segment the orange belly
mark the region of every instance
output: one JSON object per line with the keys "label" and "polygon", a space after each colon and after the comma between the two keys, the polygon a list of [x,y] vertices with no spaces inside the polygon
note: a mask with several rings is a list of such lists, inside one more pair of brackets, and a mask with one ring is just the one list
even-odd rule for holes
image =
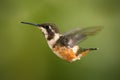
{"label": "orange belly", "polygon": [[63,59],[69,61],[70,62],[74,60],[72,59],[75,59],[77,57],[73,51],[72,49],[64,47],[56,46],[53,48],[53,51]]}

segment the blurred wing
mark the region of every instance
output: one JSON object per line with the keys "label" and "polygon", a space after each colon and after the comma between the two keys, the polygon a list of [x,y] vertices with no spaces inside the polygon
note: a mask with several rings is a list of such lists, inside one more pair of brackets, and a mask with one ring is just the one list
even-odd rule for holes
{"label": "blurred wing", "polygon": [[72,29],[72,30],[67,32],[62,35],[66,36],[73,36],[82,30],[80,29],[82,28],[74,28],[76,29]]}
{"label": "blurred wing", "polygon": [[96,34],[97,32],[101,31],[102,27],[90,27],[88,28],[82,28],[84,29],[77,28],[71,31],[64,34],[64,36],[68,38],[69,40],[68,45],[72,47],[73,46],[77,44],[81,41],[85,39],[86,38],[88,37],[86,36],[91,36]]}

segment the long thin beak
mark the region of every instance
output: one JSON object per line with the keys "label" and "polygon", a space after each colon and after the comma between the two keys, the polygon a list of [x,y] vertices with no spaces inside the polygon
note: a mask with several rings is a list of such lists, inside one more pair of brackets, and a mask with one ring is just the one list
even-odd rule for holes
{"label": "long thin beak", "polygon": [[36,24],[28,22],[22,22],[20,23],[32,25],[34,26],[38,26],[36,27],[40,26],[40,24]]}

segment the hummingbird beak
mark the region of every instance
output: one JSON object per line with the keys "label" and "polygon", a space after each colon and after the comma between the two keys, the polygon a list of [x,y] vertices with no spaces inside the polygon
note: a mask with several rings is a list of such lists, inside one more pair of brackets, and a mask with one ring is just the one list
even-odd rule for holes
{"label": "hummingbird beak", "polygon": [[22,22],[20,23],[32,25],[35,26],[39,27],[38,26],[40,27],[40,24],[36,24],[28,22]]}

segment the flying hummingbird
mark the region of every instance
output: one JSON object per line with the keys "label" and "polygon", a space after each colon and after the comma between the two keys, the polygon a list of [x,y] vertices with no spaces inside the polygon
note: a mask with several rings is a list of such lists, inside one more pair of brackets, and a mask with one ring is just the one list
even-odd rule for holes
{"label": "flying hummingbird", "polygon": [[93,50],[97,50],[99,48],[83,48],[78,46],[79,42],[80,42],[85,39],[89,36],[93,35],[100,31],[101,31],[102,27],[97,26],[93,27],[83,28],[77,28],[63,34],[60,33],[56,25],[52,23],[35,24],[29,22],[22,22],[20,23],[32,25],[37,27],[38,28],[42,31],[44,35],[51,50],[60,58],[69,62],[73,62],[77,60],[81,60],[79,59],[84,56],[89,52]]}

